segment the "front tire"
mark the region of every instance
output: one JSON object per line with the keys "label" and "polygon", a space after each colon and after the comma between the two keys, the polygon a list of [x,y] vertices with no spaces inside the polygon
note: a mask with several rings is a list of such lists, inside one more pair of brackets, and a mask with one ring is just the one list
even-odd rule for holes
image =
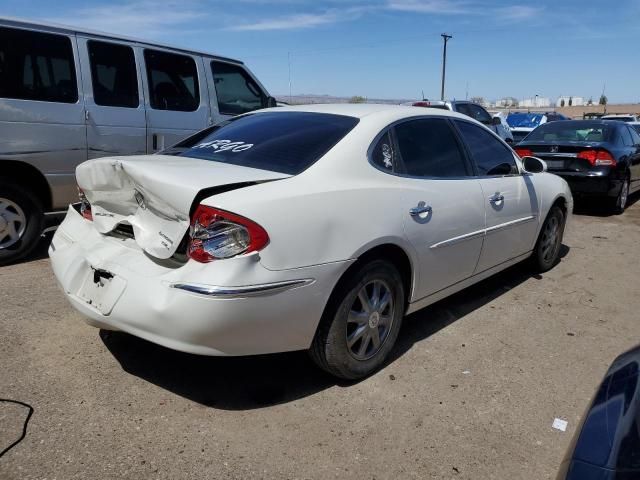
{"label": "front tire", "polygon": [[336,377],[352,380],[368,376],[381,367],[396,341],[401,325],[405,308],[405,296],[402,278],[394,265],[385,260],[374,260],[363,265],[338,284],[328,303],[310,349],[310,356],[318,366]]}
{"label": "front tire", "polygon": [[28,255],[37,245],[44,226],[44,211],[41,201],[34,193],[24,188],[17,188],[15,184],[5,179],[0,179],[0,265],[5,265],[16,261]]}
{"label": "front tire", "polygon": [[533,264],[535,269],[540,272],[545,272],[551,269],[558,261],[563,238],[565,223],[565,216],[561,208],[556,205],[551,208],[543,224],[532,255]]}

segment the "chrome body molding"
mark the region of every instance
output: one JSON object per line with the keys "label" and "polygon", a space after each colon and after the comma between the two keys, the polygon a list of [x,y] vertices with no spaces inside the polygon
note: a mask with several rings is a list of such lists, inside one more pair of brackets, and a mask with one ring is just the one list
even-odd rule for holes
{"label": "chrome body molding", "polygon": [[537,219],[536,215],[531,215],[497,225],[484,229],[471,232],[436,243],[430,246],[430,249],[435,249],[456,244],[468,240],[494,232],[502,229],[507,228]]}
{"label": "chrome body molding", "polygon": [[291,289],[307,285],[313,283],[315,279],[300,279],[246,286],[235,286],[227,287],[206,285],[185,283],[174,283],[169,286],[192,293],[219,298],[241,298],[270,295]]}

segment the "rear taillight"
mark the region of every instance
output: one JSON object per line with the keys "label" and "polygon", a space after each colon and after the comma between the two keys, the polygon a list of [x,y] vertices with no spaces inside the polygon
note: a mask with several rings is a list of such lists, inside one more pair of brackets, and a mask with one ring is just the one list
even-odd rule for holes
{"label": "rear taillight", "polygon": [[523,158],[527,156],[533,156],[533,154],[532,150],[525,148],[520,148],[516,147],[514,150],[520,158]]}
{"label": "rear taillight", "polygon": [[83,190],[78,186],[78,194],[80,202],[80,212],[83,217],[89,221],[93,221],[91,206],[85,195]]}
{"label": "rear taillight", "polygon": [[577,154],[577,158],[587,160],[591,165],[596,166],[616,166],[616,161],[612,155],[608,151],[600,149],[594,149],[592,150],[586,150],[582,151]]}
{"label": "rear taillight", "polygon": [[193,216],[190,229],[190,239],[188,249],[189,257],[199,262],[205,263],[218,259],[223,259],[263,249],[269,242],[268,234],[260,225],[244,217],[219,209],[199,204]]}

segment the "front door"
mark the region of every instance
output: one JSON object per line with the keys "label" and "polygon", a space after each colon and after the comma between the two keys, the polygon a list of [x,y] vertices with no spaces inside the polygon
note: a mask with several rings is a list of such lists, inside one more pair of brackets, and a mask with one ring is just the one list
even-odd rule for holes
{"label": "front door", "polygon": [[208,126],[210,122],[209,98],[202,59],[198,56],[179,54],[164,50],[144,48],[143,53],[145,68],[143,79],[147,93],[147,152],[151,153],[171,146],[188,136]]}
{"label": "front door", "polygon": [[82,66],[82,79],[85,95],[88,159],[111,155],[146,154],[146,124],[144,100],[140,75],[138,70],[134,48],[125,43],[98,40],[87,37],[78,37],[80,55]]}
{"label": "front door", "polygon": [[484,212],[482,202],[482,192],[478,180],[471,176],[472,172],[459,142],[450,123],[446,118],[432,117],[406,121],[397,125],[388,133],[382,136],[373,152],[373,161],[383,170],[390,170],[403,177],[402,203],[400,214],[402,218],[406,237],[416,251],[419,264],[415,289],[411,301],[416,301],[471,276],[478,260],[482,246],[484,225]]}
{"label": "front door", "polygon": [[455,123],[474,162],[483,196],[482,202],[486,213],[486,233],[481,255],[475,273],[484,271],[528,252],[533,248],[539,220],[539,202],[533,184],[528,176],[521,174],[515,159],[515,155],[510,148],[484,128],[466,121],[456,120]]}

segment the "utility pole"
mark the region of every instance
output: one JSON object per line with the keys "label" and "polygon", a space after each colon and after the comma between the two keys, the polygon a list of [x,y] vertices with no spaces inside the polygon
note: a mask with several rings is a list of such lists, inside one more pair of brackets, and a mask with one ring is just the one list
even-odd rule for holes
{"label": "utility pole", "polygon": [[444,39],[443,52],[442,74],[441,95],[441,100],[444,100],[445,96],[445,82],[446,62],[447,44],[448,40],[452,39],[454,36],[444,33],[440,36]]}
{"label": "utility pole", "polygon": [[291,105],[292,101],[292,91],[291,72],[291,57],[290,52],[287,52],[288,62],[288,70],[289,90],[289,102]]}

